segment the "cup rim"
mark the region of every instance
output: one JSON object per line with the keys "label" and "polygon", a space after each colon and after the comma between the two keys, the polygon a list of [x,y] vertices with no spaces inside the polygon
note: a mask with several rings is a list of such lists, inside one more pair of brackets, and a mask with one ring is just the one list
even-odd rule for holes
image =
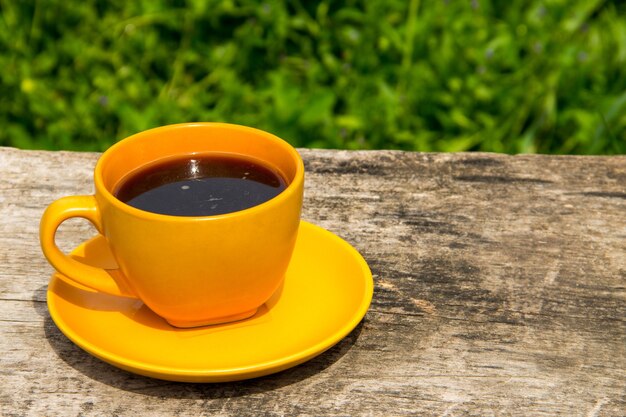
{"label": "cup rim", "polygon": [[[180,222],[199,221],[213,221],[246,215],[265,210],[270,209],[284,200],[289,198],[300,189],[304,181],[304,164],[300,155],[292,145],[275,135],[265,131],[251,127],[236,124],[216,122],[189,122],[187,123],[172,124],[149,129],[129,136],[119,141],[107,149],[98,159],[94,172],[94,179],[96,192],[106,199],[108,203],[120,210],[136,217],[152,220]],[[296,169],[293,179],[285,189],[274,197],[260,204],[241,210],[217,215],[197,216],[179,216],[156,213],[143,210],[133,207],[121,201],[105,186],[102,171],[104,165],[120,147],[134,141],[138,141],[157,132],[191,128],[213,128],[217,127],[247,132],[268,139],[286,150],[296,163]]]}

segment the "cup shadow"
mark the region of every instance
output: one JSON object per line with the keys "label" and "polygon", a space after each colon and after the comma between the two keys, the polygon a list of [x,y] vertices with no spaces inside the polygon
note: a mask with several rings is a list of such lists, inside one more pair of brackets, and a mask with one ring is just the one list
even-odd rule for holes
{"label": "cup shadow", "polygon": [[[71,304],[78,305],[88,303],[92,310],[120,312],[131,320],[145,327],[149,327],[163,331],[171,331],[175,330],[167,321],[152,311],[149,307],[139,300],[132,298],[128,298],[105,294],[79,288],[74,284],[70,284],[61,275],[57,274],[57,278],[51,289],[58,297]],[[283,288],[282,282],[267,302],[260,306],[254,315],[248,319],[237,322],[236,326],[247,326],[253,319],[257,322],[262,321],[280,298]],[[232,323],[210,325],[211,331],[218,331],[223,328],[234,325]],[[198,328],[176,328],[175,332],[195,332]]]}
{"label": "cup shadow", "polygon": [[298,366],[270,375],[242,381],[218,383],[189,383],[160,380],[131,373],[115,367],[92,356],[71,342],[56,326],[49,314],[46,303],[40,301],[45,298],[47,285],[41,287],[34,292],[32,299],[34,310],[44,318],[44,332],[47,342],[61,360],[79,372],[91,379],[110,386],[130,392],[151,396],[178,399],[213,399],[239,397],[271,391],[305,380],[322,372],[347,354],[358,339],[363,327],[364,319],[345,338],[325,352]]}
{"label": "cup shadow", "polygon": [[[60,279],[56,284],[59,288],[58,295],[73,304],[80,304],[85,296],[84,289],[88,292],[92,307],[104,310],[112,310],[120,312],[135,321],[147,326],[162,330],[170,330],[171,326],[162,318],[157,315],[146,305],[134,298],[127,298],[100,293],[96,293],[75,283],[68,283],[61,275],[57,275]],[[85,264],[95,267],[105,269],[123,293],[134,294],[128,281],[120,271],[105,239],[99,236],[85,242],[82,248],[83,254],[72,253],[71,257]],[[270,299],[259,308],[253,317],[258,320],[268,313],[280,298],[284,282],[274,291]],[[215,330],[230,324],[216,324],[210,327]],[[177,331],[186,331],[178,327]]]}

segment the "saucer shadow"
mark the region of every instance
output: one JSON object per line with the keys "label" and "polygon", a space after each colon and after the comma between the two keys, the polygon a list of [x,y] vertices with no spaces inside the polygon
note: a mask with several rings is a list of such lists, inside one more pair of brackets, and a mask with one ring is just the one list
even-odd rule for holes
{"label": "saucer shadow", "polygon": [[305,380],[322,372],[347,354],[360,336],[365,318],[341,341],[326,351],[302,364],[274,374],[242,381],[218,383],[189,383],[160,380],[131,373],[117,368],[92,356],[71,342],[56,326],[49,314],[46,303],[41,300],[45,298],[47,286],[43,286],[34,292],[32,299],[33,306],[37,313],[44,318],[44,334],[49,345],[64,362],[87,377],[104,384],[127,391],[151,396],[178,399],[213,399],[239,397],[271,391]]}

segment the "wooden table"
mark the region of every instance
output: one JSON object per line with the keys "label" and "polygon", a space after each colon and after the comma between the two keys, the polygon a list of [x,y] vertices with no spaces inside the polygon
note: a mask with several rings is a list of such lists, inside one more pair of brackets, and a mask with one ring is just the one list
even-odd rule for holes
{"label": "wooden table", "polygon": [[[342,342],[310,362],[275,375],[236,383],[210,384],[174,383],[133,375],[97,360],[71,343],[54,325],[46,308],[46,287],[52,271],[38,248],[38,225],[43,209],[57,197],[92,192],[92,172],[98,153],[39,152],[0,147],[0,414],[10,416],[35,415],[316,415],[562,415],[614,416],[626,414],[626,157],[512,156],[489,154],[429,154],[386,151],[365,152],[301,150],[307,171],[303,218],[331,230],[354,245],[367,259],[375,278],[374,302],[362,323]],[[74,219],[61,226],[56,240],[68,251],[95,232],[85,221]]]}

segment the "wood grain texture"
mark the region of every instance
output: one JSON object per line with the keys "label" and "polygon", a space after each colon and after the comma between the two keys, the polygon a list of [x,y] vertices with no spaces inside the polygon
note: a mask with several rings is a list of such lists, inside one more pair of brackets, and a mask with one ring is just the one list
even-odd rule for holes
{"label": "wood grain texture", "polygon": [[[510,156],[487,154],[429,154],[383,151],[368,152],[301,150],[307,171],[303,218],[331,230],[353,244],[369,262],[375,277],[374,300],[363,322],[344,341],[312,361],[273,376],[227,384],[181,384],[145,378],[116,369],[88,355],[65,338],[50,319],[45,302],[46,286],[52,270],[41,254],[38,242],[38,221],[45,207],[57,197],[92,193],[92,169],[99,155],[90,153],[23,151],[0,147],[0,414],[8,416],[43,415],[260,415],[513,415],[624,416],[626,412],[626,157]],[[85,221],[73,220],[63,224],[56,238],[67,251],[95,233]]]}

